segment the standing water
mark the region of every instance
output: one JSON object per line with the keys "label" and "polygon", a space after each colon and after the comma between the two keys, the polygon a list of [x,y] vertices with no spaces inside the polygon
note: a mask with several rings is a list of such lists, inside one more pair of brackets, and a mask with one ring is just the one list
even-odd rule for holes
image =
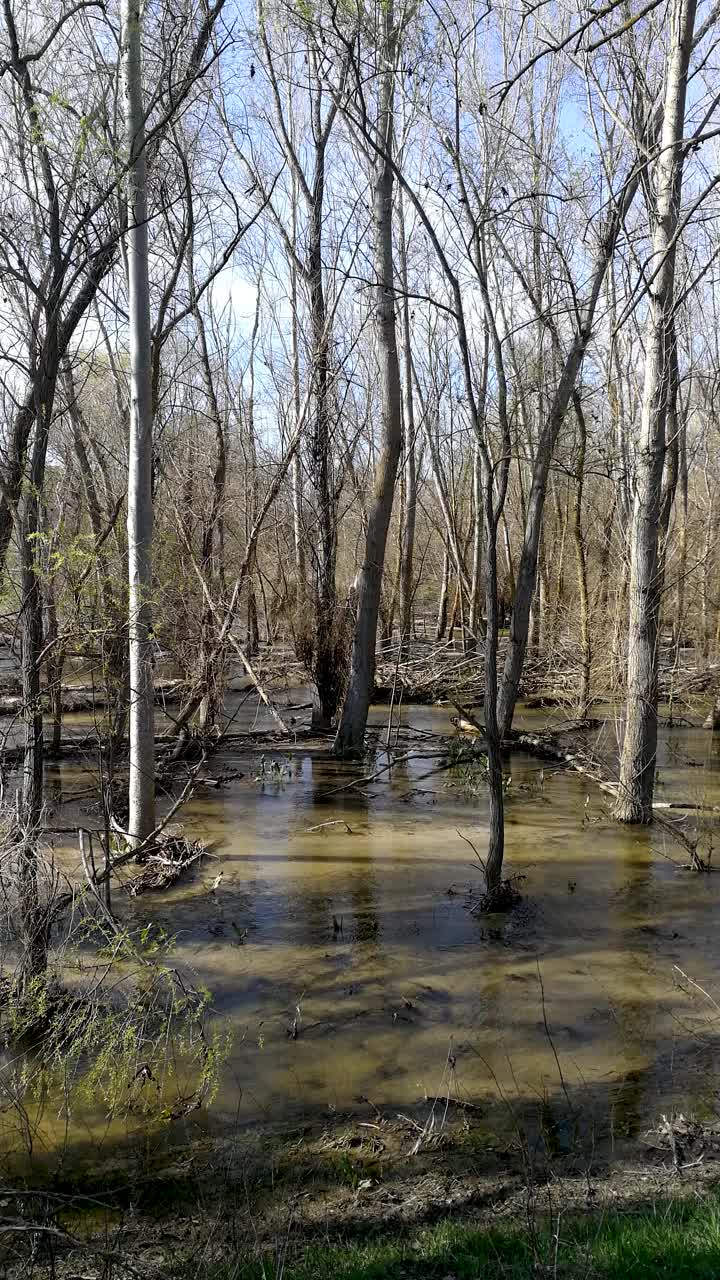
{"label": "standing water", "polygon": [[[203,1123],[222,1129],[229,1123],[253,1126],[322,1118],[362,1106],[422,1114],[428,1099],[449,1093],[488,1107],[504,1098],[520,1108],[567,1094],[604,1132],[633,1137],[673,1106],[707,1111],[719,1086],[710,1036],[720,985],[716,924],[720,879],[679,869],[687,856],[664,827],[626,828],[613,822],[607,797],[574,772],[553,769],[519,753],[508,758],[507,869],[521,877],[522,902],[507,916],[477,916],[470,907],[482,877],[471,844],[482,854],[487,836],[484,788],[437,769],[417,736],[409,758],[372,781],[362,782],[361,771],[307,749],[213,759],[214,773],[224,764],[244,770],[243,778],[197,796],[183,812],[186,830],[209,844],[213,857],[171,890],[134,899],[116,894],[123,921],[134,927],[152,921],[177,939],[172,961],[213,992],[213,1010],[232,1028],[233,1040],[216,1103]],[[712,735],[686,728],[665,731],[660,762],[660,796],[718,800],[720,776]],[[447,711],[414,707],[402,714],[415,730],[450,733]],[[75,767],[59,766],[50,781],[69,795],[85,786]],[[74,849],[57,849],[66,870],[77,869]],[[103,1119],[87,1116],[89,1129]]]}

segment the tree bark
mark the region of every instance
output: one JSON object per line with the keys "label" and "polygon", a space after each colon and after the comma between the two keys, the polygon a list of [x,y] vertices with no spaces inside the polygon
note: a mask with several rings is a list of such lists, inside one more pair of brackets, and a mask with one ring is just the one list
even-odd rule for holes
{"label": "tree bark", "polygon": [[482,578],[483,532],[482,463],[479,445],[476,440],[473,453],[473,508],[474,518],[473,541],[473,560],[470,605],[469,622],[470,639],[473,651],[477,648],[477,640],[482,637],[484,630],[482,614]]}
{"label": "tree bark", "polygon": [[154,691],[151,626],[153,501],[152,496],[152,382],[147,210],[147,168],[142,83],[140,0],[122,0],[121,12],[124,119],[128,169],[127,180],[128,223],[125,239],[127,263],[130,361],[130,398],[128,504],[129,643],[130,690],[129,732],[130,744],[129,810],[128,831],[132,844],[139,844],[155,827]]}
{"label": "tree bark", "polygon": [[658,649],[660,593],[660,568],[658,556],[658,527],[660,522],[669,392],[676,247],[683,173],[683,137],[688,72],[696,10],[695,0],[674,0],[670,21],[671,29],[660,150],[655,166],[653,249],[648,270],[650,283],[645,339],[645,372],[641,426],[635,466],[635,491],[631,535],[630,598],[628,637],[628,684],[626,722],[616,816],[625,823],[651,822],[657,745]]}
{"label": "tree bark", "polygon": [[20,623],[21,645],[21,669],[24,723],[24,746],[21,809],[20,854],[18,891],[22,945],[20,984],[24,991],[45,972],[47,965],[47,922],[41,905],[38,864],[38,842],[43,808],[44,772],[43,716],[41,704],[40,667],[43,644],[43,608],[40,566],[38,560],[38,535],[40,531],[40,496],[44,479],[48,440],[48,427],[51,408],[48,404],[38,414],[29,481],[20,516],[19,549],[22,602]]}
{"label": "tree bark", "polygon": [[362,751],[375,670],[377,626],[386,545],[402,443],[402,400],[396,329],[393,248],[393,197],[394,181],[393,154],[395,53],[397,40],[392,0],[387,0],[381,11],[383,31],[380,51],[381,67],[378,94],[378,128],[382,146],[373,167],[372,198],[377,282],[375,315],[379,362],[379,394],[381,407],[382,441],[375,472],[364,559],[358,578],[356,622],[350,664],[349,680],[335,743],[335,753],[341,756],[360,755]]}
{"label": "tree bark", "polygon": [[450,576],[450,556],[446,543],[443,554],[443,563],[439,597],[435,636],[436,641],[441,641],[445,636],[447,628],[448,614],[448,599]]}
{"label": "tree bark", "polygon": [[401,198],[399,220],[401,286],[403,291],[402,318],[404,383],[403,448],[404,498],[400,548],[400,647],[401,659],[407,661],[410,651],[412,624],[414,552],[417,502],[416,435],[412,370],[412,356],[409,297],[408,292],[407,247],[404,214]]}
{"label": "tree bark", "polygon": [[577,706],[578,719],[584,720],[588,717],[590,702],[590,684],[592,657],[586,548],[582,524],[582,510],[587,441],[587,429],[580,395],[576,390],[573,399],[579,434],[575,489],[572,504],[572,533],[575,551],[578,583],[580,623],[580,679]]}

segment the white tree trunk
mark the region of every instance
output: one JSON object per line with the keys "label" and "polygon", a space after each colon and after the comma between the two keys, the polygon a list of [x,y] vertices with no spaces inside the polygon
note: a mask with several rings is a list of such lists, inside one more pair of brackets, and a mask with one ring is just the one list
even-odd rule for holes
{"label": "white tree trunk", "polygon": [[645,341],[645,372],[641,425],[635,470],[635,491],[631,535],[630,603],[628,638],[628,685],[626,724],[616,816],[624,822],[651,822],[657,741],[657,654],[660,594],[658,538],[665,454],[668,395],[668,341],[674,297],[675,239],[678,226],[684,156],[682,146],[689,60],[692,47],[696,0],[675,0],[671,13],[671,28],[660,149],[654,172],[653,251],[648,268],[649,300]]}
{"label": "white tree trunk", "polygon": [[151,348],[147,212],[147,170],[142,85],[140,0],[122,0],[122,80],[126,145],[128,161],[126,255],[127,259],[130,363],[130,411],[128,488],[129,642],[130,688],[129,736],[130,740],[129,813],[128,831],[134,843],[139,843],[154,829],[155,820],[154,700],[151,625],[153,499],[152,495],[152,427]]}

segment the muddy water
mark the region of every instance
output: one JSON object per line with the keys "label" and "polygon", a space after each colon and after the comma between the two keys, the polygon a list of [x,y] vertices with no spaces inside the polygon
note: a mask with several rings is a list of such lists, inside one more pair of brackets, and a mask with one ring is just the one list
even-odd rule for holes
{"label": "muddy water", "polygon": [[[679,969],[720,1003],[720,949],[716,940],[720,876],[695,876],[677,868],[686,856],[664,829],[623,829],[611,821],[606,797],[580,778],[517,754],[508,761],[507,856],[509,871],[523,875],[521,905],[507,917],[479,918],[470,912],[467,892],[480,881],[466,837],[483,851],[487,803],[482,787],[471,795],[448,773],[426,776],[436,762],[416,755],[374,783],[349,788],[359,772],[318,754],[267,752],[264,777],[259,756],[214,761],[244,769],[245,777],[193,801],[184,814],[187,828],[211,842],[214,857],[197,876],[167,892],[123,901],[122,914],[137,924],[153,919],[177,936],[176,960],[214,991],[216,1011],[234,1027],[234,1043],[209,1125],[219,1127],[323,1117],[370,1104],[406,1112],[445,1092],[490,1104],[502,1097],[523,1106],[568,1095],[606,1133],[634,1136],[669,1106],[712,1111],[720,1084],[714,1041],[718,1009],[679,973]],[[720,760],[712,736],[698,729],[665,730],[659,764],[661,796],[707,803],[720,801]],[[415,707],[405,714],[418,730],[450,731],[446,711]],[[78,775],[58,771],[55,786],[78,787]],[[269,776],[271,759],[283,765],[283,778]],[[220,870],[223,882],[214,894],[208,886]]]}

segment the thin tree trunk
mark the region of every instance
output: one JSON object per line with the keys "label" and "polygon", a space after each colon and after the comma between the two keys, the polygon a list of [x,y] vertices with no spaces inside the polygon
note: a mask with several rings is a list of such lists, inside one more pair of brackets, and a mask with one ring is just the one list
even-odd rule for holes
{"label": "thin tree trunk", "polygon": [[483,530],[482,464],[479,444],[476,440],[473,453],[473,516],[474,520],[473,541],[473,561],[470,604],[469,625],[470,637],[473,650],[477,647],[477,640],[483,635],[482,602],[482,576]]}
{"label": "thin tree trunk", "polygon": [[484,481],[485,496],[484,500],[486,547],[486,613],[484,710],[488,764],[489,806],[488,852],[485,867],[486,888],[490,892],[498,889],[501,883],[504,858],[504,790],[501,748],[501,735],[498,717],[497,692],[498,688],[497,657],[499,622],[497,570],[497,542],[498,522],[504,496],[499,499],[497,509],[494,496],[493,470],[488,468]]}
{"label": "thin tree trunk", "polygon": [[410,307],[408,293],[407,248],[403,206],[401,197],[399,214],[401,282],[403,292],[402,317],[404,384],[404,445],[403,456],[404,478],[404,498],[400,552],[400,628],[401,660],[408,660],[410,650],[412,623],[414,547],[415,537],[417,495],[416,451],[410,315]]}
{"label": "thin tree trunk", "polygon": [[308,260],[308,281],[313,342],[312,358],[314,397],[314,411],[308,461],[317,525],[317,538],[313,553],[314,612],[313,673],[317,694],[313,701],[312,728],[318,730],[328,729],[335,714],[341,689],[337,667],[336,572],[337,533],[336,524],[336,507],[331,470],[329,408],[329,338],[323,281],[323,228],[324,148],[318,148],[310,211],[310,240]]}
{"label": "thin tree trunk", "polygon": [[503,511],[501,518],[503,542],[510,595],[514,600],[516,587],[515,582],[515,575],[509,531],[507,520]]}
{"label": "thin tree trunk", "polygon": [[447,628],[448,598],[450,574],[450,556],[446,543],[443,555],[443,564],[439,598],[435,637],[438,642],[444,638]]}
{"label": "thin tree trunk", "polygon": [[38,865],[38,841],[43,805],[44,760],[43,717],[41,702],[40,669],[43,646],[43,612],[41,567],[38,560],[41,504],[55,385],[53,381],[48,402],[38,412],[29,476],[19,521],[19,550],[22,603],[20,622],[23,708],[25,730],[20,824],[19,907],[22,942],[20,981],[23,991],[47,969],[47,920],[41,904]]}
{"label": "thin tree trunk", "polygon": [[680,426],[679,449],[679,481],[681,508],[678,529],[678,558],[675,615],[675,635],[677,648],[681,647],[685,626],[685,595],[687,564],[688,483],[688,474],[686,436],[686,418],[683,414]]}
{"label": "thin tree trunk", "polygon": [[47,620],[45,640],[45,647],[47,651],[46,666],[47,691],[52,724],[52,735],[49,754],[55,757],[59,757],[62,734],[62,682],[66,651],[66,643],[60,639],[57,606],[52,580],[48,579],[45,591],[45,609]]}
{"label": "thin tree trunk", "polygon": [[[303,623],[306,603],[307,585],[302,505],[303,501],[301,468],[299,456],[296,452],[292,460],[291,469],[291,481],[293,524],[293,535],[296,581],[296,616],[298,621]],[[298,305],[297,290],[297,267],[291,255],[290,267],[291,279],[292,345],[293,396],[294,420],[296,428],[300,418],[301,406],[299,336],[297,309]],[[293,209],[293,247],[296,239],[295,224],[296,214]]]}
{"label": "thin tree trunk", "polygon": [[715,540],[716,519],[715,514],[715,493],[711,492],[709,482],[706,476],[706,482],[708,498],[708,507],[705,521],[702,554],[703,563],[700,608],[700,648],[703,658],[708,659],[710,651],[712,632],[710,618],[710,609],[712,602],[712,593],[713,571],[714,567],[712,551]]}
{"label": "thin tree trunk", "polygon": [[457,580],[453,600],[453,604],[450,616],[448,628],[448,640],[452,642],[454,638],[454,633],[458,623],[458,617],[460,612],[461,594],[461,589],[459,581]]}
{"label": "thin tree trunk", "polygon": [[131,841],[138,845],[155,827],[154,691],[151,630],[153,505],[152,500],[152,385],[147,210],[147,169],[142,89],[140,0],[121,0],[123,93],[128,170],[127,181],[128,225],[126,235],[130,360],[130,411],[128,493],[129,650],[130,674],[129,736],[130,740],[129,812],[128,830]]}
{"label": "thin tree trunk", "polygon": [[[41,578],[36,561],[39,526],[39,491],[33,482],[39,471],[44,471],[44,456],[41,467],[33,467],[33,474],[23,506],[19,539],[20,574],[22,597],[20,629],[21,639],[21,669],[24,723],[25,728],[22,791],[19,877],[19,909],[22,943],[20,981],[23,990],[44,973],[47,963],[47,944],[40,900],[37,849],[43,804],[43,716],[41,707],[40,660],[43,644]],[[46,436],[45,424],[38,421],[38,433]],[[39,448],[44,455],[47,442]]]}
{"label": "thin tree trunk", "polygon": [[579,719],[584,720],[588,717],[590,702],[590,682],[592,658],[586,548],[582,525],[582,509],[587,440],[587,430],[580,395],[575,391],[573,399],[579,434],[575,489],[572,504],[572,533],[575,551],[579,594],[580,654],[580,681],[578,693],[577,712]]}

